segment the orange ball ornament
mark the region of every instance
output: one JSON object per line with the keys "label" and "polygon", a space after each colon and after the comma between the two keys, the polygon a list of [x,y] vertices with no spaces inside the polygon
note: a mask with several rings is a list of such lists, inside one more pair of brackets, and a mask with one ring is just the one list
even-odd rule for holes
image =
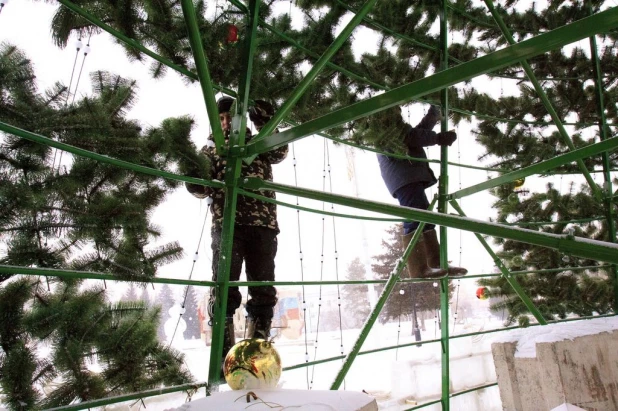
{"label": "orange ball ornament", "polygon": [[481,300],[485,300],[489,298],[488,297],[487,292],[486,294],[487,288],[485,287],[479,287],[476,292],[476,297]]}

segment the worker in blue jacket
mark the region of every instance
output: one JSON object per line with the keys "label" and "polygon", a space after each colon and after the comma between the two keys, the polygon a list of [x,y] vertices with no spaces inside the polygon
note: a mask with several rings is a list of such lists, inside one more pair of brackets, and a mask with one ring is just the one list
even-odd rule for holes
{"label": "worker in blue jacket", "polygon": [[[436,184],[437,180],[427,162],[404,159],[399,159],[382,154],[377,154],[382,177],[391,195],[396,198],[401,206],[427,210],[429,202],[425,193],[425,189]],[[449,266],[447,270],[440,269],[440,249],[434,224],[425,224],[422,236],[411,253],[407,261],[408,270],[411,278],[424,278],[442,276],[446,274],[450,276],[462,276],[468,272],[465,268]],[[401,137],[407,150],[407,155],[414,158],[427,159],[424,147],[435,145],[450,146],[457,139],[455,131],[437,132],[431,131],[441,119],[440,109],[432,105],[428,112],[417,126],[413,127],[402,120]],[[419,221],[404,222],[404,235],[403,240],[406,247],[410,242],[415,231],[419,225]]]}

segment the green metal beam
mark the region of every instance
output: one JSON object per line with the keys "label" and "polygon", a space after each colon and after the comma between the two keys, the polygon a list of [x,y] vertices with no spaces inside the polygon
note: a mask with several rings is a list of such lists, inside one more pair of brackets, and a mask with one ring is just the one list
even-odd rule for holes
{"label": "green metal beam", "polygon": [[499,224],[468,218],[397,206],[389,204],[359,199],[353,197],[338,195],[280,184],[250,177],[242,180],[241,184],[242,188],[253,190],[270,190],[281,193],[321,201],[367,210],[438,225],[475,232],[482,234],[524,242],[554,249],[569,254],[611,263],[618,263],[618,245],[611,243],[546,233],[515,227],[509,227]]}
{"label": "green metal beam", "polygon": [[[478,118],[493,120],[501,122],[523,124],[546,126],[552,125],[553,123],[538,121],[527,121],[523,120],[502,118],[471,111],[457,108],[451,106],[449,109],[454,112],[469,116],[474,116]],[[340,72],[350,78],[371,86],[379,90],[391,90],[392,88],[382,84],[377,83],[363,76],[336,64],[328,62],[327,67]],[[296,48],[302,51],[309,56],[319,60],[319,55],[308,49],[298,42],[281,32],[271,25],[261,19],[259,26],[264,28],[270,31]],[[575,80],[579,78],[536,78],[539,80],[553,81],[566,80]],[[592,126],[595,124],[589,123],[575,123],[563,122],[562,125],[583,126]],[[529,80],[525,77],[501,76],[497,75],[495,77],[512,79]],[[432,104],[432,102],[427,100],[420,99],[415,102]],[[335,140],[330,135],[325,137]],[[287,119],[285,122],[289,122]]]}
{"label": "green metal beam", "polygon": [[160,388],[124,395],[104,398],[96,400],[88,401],[70,405],[48,409],[48,411],[70,411],[87,409],[109,405],[132,400],[138,400],[149,397],[183,391],[196,391],[202,387],[208,387],[208,384],[204,382],[192,384],[186,384],[172,387]]}
{"label": "green metal beam", "polygon": [[[282,39],[291,45],[317,60],[320,58],[320,55],[305,47],[300,43],[266,22],[267,21],[260,20],[260,26],[268,30]],[[387,90],[391,88],[377,83],[370,80],[343,67],[329,61],[326,65],[332,69],[340,72],[348,77],[372,86],[381,90]]]}
{"label": "green metal beam", "polygon": [[[450,359],[449,322],[449,281],[447,277],[439,281],[441,325],[440,329],[441,341],[441,402],[443,411],[450,411],[449,391],[450,387]],[[441,159],[438,192],[438,213],[447,214],[447,199],[449,178],[448,173],[448,146],[440,146]],[[447,8],[449,0],[442,0],[439,17],[440,25],[440,71],[448,70],[449,66],[448,39],[448,23]],[[448,270],[448,231],[446,226],[440,226],[440,267]],[[448,131],[449,125],[449,109],[448,88],[444,87],[440,92],[442,115],[440,127],[442,131]]]}
{"label": "green metal beam", "polygon": [[213,85],[211,79],[207,60],[202,43],[201,36],[194,5],[192,0],[181,0],[181,4],[185,21],[187,28],[190,45],[192,50],[201,88],[207,111],[209,122],[212,128],[217,153],[223,154],[224,136],[218,117],[219,115],[213,91]]}
{"label": "green metal beam", "polygon": [[31,141],[49,146],[83,157],[92,159],[100,162],[117,166],[121,168],[168,179],[202,185],[217,188],[222,188],[225,186],[220,182],[207,180],[184,176],[179,175],[139,165],[107,156],[99,154],[60,142],[54,140],[50,138],[15,127],[0,121],[0,131],[8,133]]}
{"label": "green metal beam", "polygon": [[[64,269],[34,268],[0,264],[0,274],[54,277],[76,279],[91,279],[107,281],[154,283],[178,285],[187,285],[209,287],[216,286],[216,282],[212,281],[189,280],[160,277],[156,277],[149,279],[136,279],[120,278],[113,274],[87,271],[68,270]],[[232,287],[263,286],[307,286],[342,285],[385,284],[388,280],[323,280],[321,281],[230,281],[228,285]],[[566,267],[554,269],[531,270],[521,271],[511,271],[511,275],[548,274],[569,271],[575,272],[587,270],[610,269],[612,264],[576,267]],[[501,274],[489,273],[491,274],[470,274],[457,279],[461,280],[468,280],[474,278],[499,277]],[[434,279],[400,279],[400,283],[410,283],[436,281]]]}
{"label": "green metal beam", "polygon": [[[284,103],[281,107],[260,131],[252,143],[263,140],[265,136],[271,135],[279,124],[289,113],[329,61],[335,54],[345,43],[366,14],[372,9],[377,0],[367,0],[361,9],[350,21],[333,42],[318,60]],[[254,158],[259,153],[255,153],[251,155]]]}
{"label": "green metal beam", "polygon": [[[538,322],[543,325],[547,323],[539,310],[525,292],[515,277],[505,266],[501,260],[492,249],[484,238],[480,234],[475,233],[476,237],[490,255],[492,258],[496,266],[501,271],[502,275],[510,285]],[[466,216],[463,210],[455,200],[450,201],[452,207],[462,216]]]}
{"label": "green metal beam", "polygon": [[[228,257],[232,256],[236,209],[238,197],[238,182],[241,174],[242,160],[238,157],[230,155],[227,159],[227,165],[225,175],[225,200],[223,214],[223,223],[221,229],[221,244],[217,275],[216,300],[212,325],[212,340],[210,356],[208,380],[210,384],[218,384],[220,380],[221,361],[223,356],[223,346],[227,307],[231,261]],[[253,60],[257,38],[256,33],[260,0],[250,0],[249,13],[245,16],[247,24],[251,31],[245,36],[243,47],[242,63],[244,68],[242,76],[239,80],[240,89],[239,96],[241,103],[236,105],[236,110],[232,123],[232,128],[229,139],[229,147],[244,147],[246,132],[246,114]]]}
{"label": "green metal beam", "polygon": [[[451,339],[467,338],[472,336],[489,334],[497,332],[501,332],[537,326],[541,326],[541,324],[533,323],[526,327],[514,326],[469,333],[453,335]],[[339,355],[314,361],[302,363],[285,367],[284,366],[283,371],[287,371],[329,362],[340,360],[346,357],[342,355]],[[371,354],[402,348],[418,346],[419,342],[414,342],[382,347],[359,352],[358,356]],[[615,317],[615,314],[608,314],[586,317],[579,317],[553,321],[549,321],[548,324],[552,324],[598,318]],[[422,340],[421,344],[431,344],[440,342],[440,339]]]}
{"label": "green metal beam", "polygon": [[391,293],[398,281],[405,266],[408,258],[421,237],[424,223],[421,223],[412,238],[402,256],[398,261],[394,269],[391,273],[387,282],[375,306],[369,315],[364,324],[355,343],[350,351],[346,356],[341,368],[335,378],[330,388],[332,390],[337,390],[341,385],[347,373],[351,367],[368,335],[376,321],[382,309],[386,303]]}
{"label": "green metal beam", "polygon": [[536,174],[540,174],[547,171],[562,165],[568,164],[579,159],[592,156],[618,148],[618,138],[612,138],[601,142],[592,144],[582,148],[557,156],[552,159],[548,160],[508,173],[496,178],[463,189],[450,194],[451,199],[461,198],[479,192],[508,183],[521,178]]}
{"label": "green metal beam", "polygon": [[250,143],[247,148],[247,155],[253,155],[268,151],[304,137],[387,109],[391,107],[403,104],[428,94],[472,78],[510,65],[590,36],[597,33],[604,32],[618,25],[618,8],[612,8],[586,18],[517,44],[435,74],[349,106],[335,111],[291,129],[265,137],[263,140]]}
{"label": "green metal beam", "polygon": [[[603,83],[600,61],[597,44],[595,36],[591,36],[589,40],[591,53],[591,58],[593,62],[593,68],[595,88],[597,113],[599,120],[598,126],[601,142],[610,138],[611,131],[608,127],[605,109]],[[613,191],[611,173],[611,164],[608,152],[603,152],[602,157],[604,184],[603,188],[604,194],[603,203],[605,207],[607,226],[609,238],[611,242],[616,243],[617,239],[615,216],[611,197]],[[614,291],[614,311],[618,312],[618,268],[614,265],[612,269],[612,275]],[[588,7],[590,14],[594,14],[591,6],[588,2]]]}
{"label": "green metal beam", "polygon": [[[576,149],[561,120],[540,83],[537,79],[531,67],[527,61],[523,60],[520,63],[538,95],[553,121],[558,130],[563,142],[572,150]],[[493,0],[484,0],[494,19],[500,28],[504,36],[510,45],[517,44],[510,31],[497,11],[493,4]],[[595,196],[600,199],[601,195],[599,188],[588,171],[583,161],[578,158],[577,163],[580,170],[584,176]]]}
{"label": "green metal beam", "polygon": [[91,279],[128,282],[154,283],[184,285],[203,286],[212,286],[216,283],[210,281],[186,280],[160,277],[146,278],[122,278],[112,274],[86,271],[82,271],[63,269],[37,268],[6,265],[0,264],[0,274],[26,275],[33,276],[37,276],[54,277],[76,279]]}

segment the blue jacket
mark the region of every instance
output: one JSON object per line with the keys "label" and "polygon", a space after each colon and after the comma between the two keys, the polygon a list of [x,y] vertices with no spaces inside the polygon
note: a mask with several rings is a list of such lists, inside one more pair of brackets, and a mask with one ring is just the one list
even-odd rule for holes
{"label": "blue jacket", "polygon": [[[412,183],[422,183],[426,188],[436,184],[437,180],[428,163],[410,160],[393,158],[382,154],[377,154],[378,160],[382,177],[391,195],[393,195],[399,188]],[[438,107],[432,106],[426,115],[416,127],[412,127],[408,123],[402,133],[403,139],[405,144],[408,148],[407,155],[416,158],[427,158],[425,151],[423,147],[431,146],[437,144],[437,134],[431,130],[436,125],[440,118],[440,113]]]}

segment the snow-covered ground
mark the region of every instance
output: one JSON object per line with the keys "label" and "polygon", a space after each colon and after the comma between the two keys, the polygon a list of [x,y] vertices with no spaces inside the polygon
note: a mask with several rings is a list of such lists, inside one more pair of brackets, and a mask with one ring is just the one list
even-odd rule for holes
{"label": "snow-covered ground", "polygon": [[[408,409],[421,404],[439,399],[441,392],[441,356],[439,343],[426,343],[408,347],[377,352],[357,357],[340,389],[352,391],[366,391],[375,397],[381,410],[395,411]],[[452,338],[450,346],[450,384],[452,392],[459,392],[496,381],[490,344],[501,333]],[[305,357],[312,361],[340,355],[341,344],[346,354],[354,344],[360,330],[348,330],[341,332],[319,332],[317,345],[315,334],[308,335],[306,345],[304,336],[294,341],[281,337],[275,340],[275,345],[282,358],[284,368],[305,362]],[[342,364],[342,359],[317,365],[283,372],[278,386],[283,389],[325,390],[329,389]],[[377,324],[369,335],[361,351],[415,342],[410,322],[402,322],[400,328],[397,323]],[[485,389],[468,393],[451,398],[451,409],[489,411],[502,410],[497,385]],[[174,346],[185,353],[187,365],[198,382],[207,380],[210,349],[202,340],[175,341]],[[501,328],[503,323],[494,317],[473,318],[454,325],[454,335]],[[147,410],[165,410],[179,407],[188,400],[186,393],[175,393],[144,399]],[[434,320],[426,320],[422,340],[432,340],[441,336]],[[136,410],[142,404],[132,401],[105,408],[112,410]],[[432,411],[442,409],[438,403],[423,408]],[[191,398],[197,399],[205,396],[206,390],[202,389]],[[219,390],[229,390],[228,386],[222,386]]]}

